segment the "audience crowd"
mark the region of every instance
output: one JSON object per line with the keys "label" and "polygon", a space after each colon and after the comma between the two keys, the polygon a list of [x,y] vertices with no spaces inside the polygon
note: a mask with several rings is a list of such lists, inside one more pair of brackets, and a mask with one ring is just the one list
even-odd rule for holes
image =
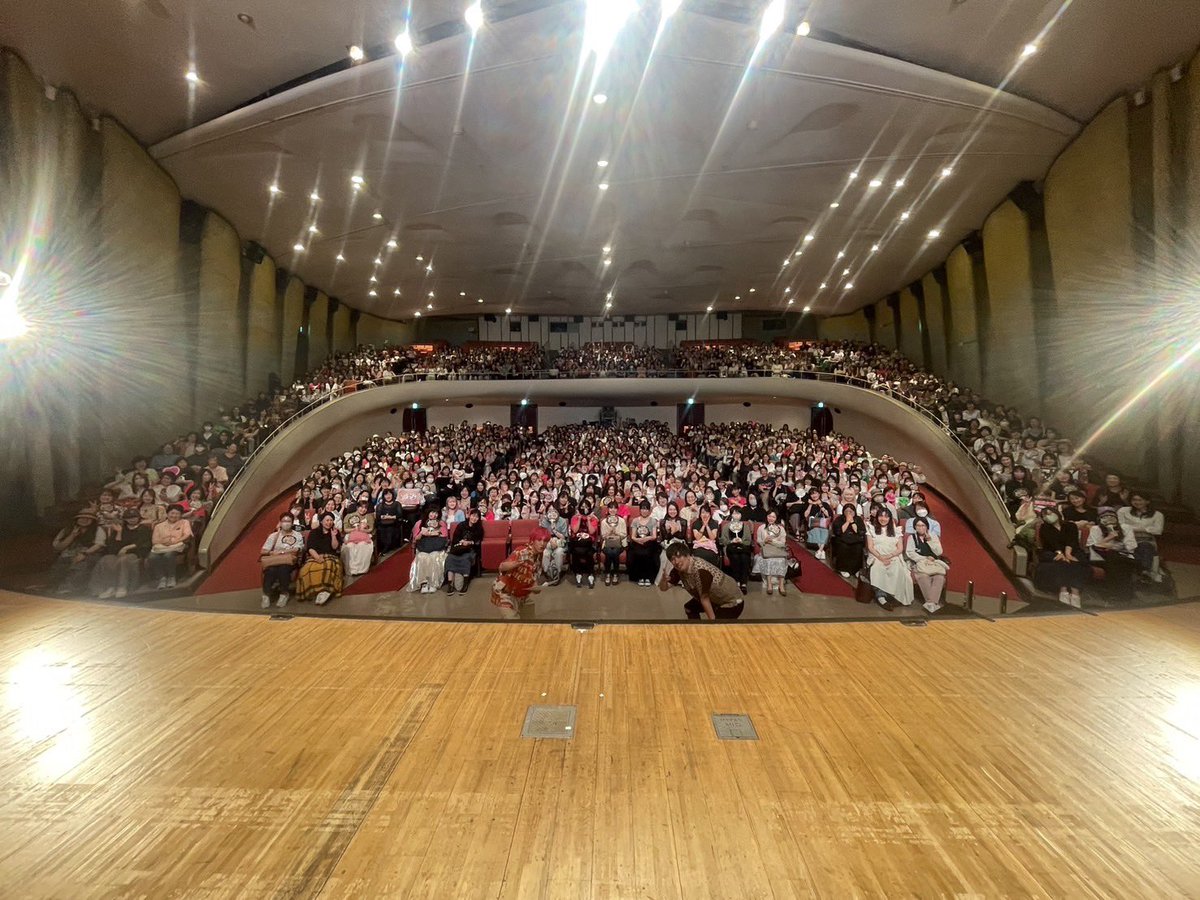
{"label": "audience crowd", "polygon": [[614,375],[623,377],[630,376],[642,377],[651,376],[671,366],[665,352],[655,347],[635,345],[631,343],[609,343],[593,342],[577,347],[571,347],[560,350],[554,360],[550,372],[551,377],[602,377]]}

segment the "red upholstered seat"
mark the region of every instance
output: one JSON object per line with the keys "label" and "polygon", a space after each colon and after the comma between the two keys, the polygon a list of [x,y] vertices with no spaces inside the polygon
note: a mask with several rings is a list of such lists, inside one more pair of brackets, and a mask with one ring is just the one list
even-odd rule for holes
{"label": "red upholstered seat", "polygon": [[508,553],[509,531],[509,523],[505,521],[485,521],[483,523],[484,536],[480,546],[479,562],[484,571],[497,571],[500,563],[504,560]]}
{"label": "red upholstered seat", "polygon": [[523,545],[528,542],[530,535],[538,525],[538,521],[534,519],[524,519],[511,522],[511,531],[512,543],[515,548]]}

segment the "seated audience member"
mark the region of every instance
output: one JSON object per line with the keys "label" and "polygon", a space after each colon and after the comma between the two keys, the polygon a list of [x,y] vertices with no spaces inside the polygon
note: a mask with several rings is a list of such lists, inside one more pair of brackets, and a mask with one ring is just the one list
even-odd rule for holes
{"label": "seated audience member", "polygon": [[833,521],[832,534],[833,566],[843,578],[848,578],[861,572],[865,562],[866,544],[866,526],[855,505],[850,502],[845,502],[840,513]]}
{"label": "seated audience member", "polygon": [[561,516],[558,506],[550,506],[539,520],[539,527],[546,529],[551,535],[544,550],[543,567],[547,580],[547,586],[555,586],[561,581],[569,539],[569,520]]}
{"label": "seated audience member", "polygon": [[619,514],[617,506],[609,506],[600,525],[600,533],[601,549],[604,556],[605,585],[616,585],[619,580],[620,557],[628,542],[627,521]]}
{"label": "seated audience member", "polygon": [[205,468],[209,470],[212,474],[214,481],[219,484],[224,485],[228,483],[230,477],[228,472],[220,463],[218,454],[210,453],[206,458],[206,463]]}
{"label": "seated audience member", "polygon": [[1130,505],[1131,494],[1129,490],[1122,482],[1120,476],[1113,474],[1107,474],[1104,485],[1095,497],[1094,504],[1098,509],[1110,508],[1117,509]]}
{"label": "seated audience member", "polygon": [[665,546],[674,541],[689,541],[691,529],[688,522],[682,516],[677,502],[670,501],[665,504],[664,514],[660,521],[659,529],[661,543]]}
{"label": "seated audience member", "polygon": [[184,487],[177,482],[180,473],[177,467],[171,466],[163,469],[160,475],[158,484],[154,489],[159,503],[164,507],[181,502],[185,496]]}
{"label": "seated audience member", "polygon": [[192,538],[191,524],[182,518],[183,510],[181,506],[174,504],[167,509],[166,519],[153,526],[151,546],[148,563],[148,572],[151,578],[157,578],[157,589],[172,588],[176,587],[176,569],[179,556],[186,551]]}
{"label": "seated audience member", "polygon": [[790,557],[787,542],[786,530],[779,520],[777,512],[773,509],[767,512],[765,523],[758,527],[756,534],[759,553],[754,563],[754,572],[762,576],[764,589],[768,595],[772,595],[777,585],[780,595],[786,595],[787,568]]}
{"label": "seated audience member", "polygon": [[123,507],[118,505],[115,501],[115,497],[112,491],[106,489],[101,491],[95,511],[98,525],[102,527],[119,526],[122,520]]}
{"label": "seated audience member", "polygon": [[678,541],[667,546],[666,553],[671,568],[663,572],[659,580],[659,589],[665,592],[673,585],[681,586],[692,596],[684,606],[688,619],[736,619],[741,616],[745,605],[743,594],[736,582],[719,568],[706,560],[694,555],[684,542]]}
{"label": "seated audience member", "polygon": [[1101,565],[1105,573],[1105,586],[1122,599],[1129,599],[1133,576],[1138,568],[1134,558],[1137,547],[1135,534],[1121,525],[1117,512],[1108,509],[1098,515],[1098,523],[1091,526],[1087,540],[1090,562]]}
{"label": "seated audience member", "polygon": [[931,613],[937,612],[943,605],[941,599],[949,566],[948,562],[944,559],[942,546],[939,536],[933,533],[928,520],[919,517],[913,520],[913,532],[907,539],[906,555],[911,565],[912,577],[924,597],[924,608]]}
{"label": "seated audience member", "polygon": [[914,516],[904,519],[904,530],[906,535],[914,534],[914,523],[917,518],[922,518],[926,520],[931,534],[940,538],[942,530],[940,522],[931,515],[926,502],[921,494],[914,495],[914,501],[910,506]]}
{"label": "seated audience member", "polygon": [[381,556],[391,552],[399,547],[404,537],[401,524],[402,510],[396,499],[395,491],[390,488],[386,488],[381,492],[380,500],[375,509],[375,523],[378,551]]}
{"label": "seated audience member", "polygon": [[234,478],[241,470],[245,465],[245,461],[238,451],[238,446],[236,442],[229,442],[223,453],[219,455],[219,461],[222,468],[224,468],[229,479]]}
{"label": "seated audience member", "polygon": [[569,545],[571,570],[574,576],[576,587],[582,587],[585,578],[589,589],[594,588],[597,556],[600,543],[600,521],[593,513],[591,500],[585,498],[580,503],[577,513],[572,517],[569,527]]}
{"label": "seated audience member", "polygon": [[353,576],[361,575],[368,571],[371,565],[375,550],[374,538],[375,526],[375,516],[369,510],[370,500],[364,497],[356,502],[354,510],[346,514],[343,519],[345,533],[341,550],[341,556],[346,574]]}
{"label": "seated audience member", "polygon": [[415,556],[407,588],[409,592],[433,593],[441,587],[445,572],[445,561],[449,544],[449,534],[436,506],[430,506],[427,510],[424,519],[415,526],[412,536],[415,552]]}
{"label": "seated audience member", "polygon": [[1081,604],[1081,591],[1091,577],[1090,566],[1083,560],[1078,528],[1074,524],[1064,523],[1056,509],[1046,508],[1041,513],[1041,521],[1037,528],[1038,564],[1035,575],[1035,585],[1041,590],[1052,592],[1057,590],[1059,602],[1078,608]]}
{"label": "seated audience member", "polygon": [[698,518],[692,523],[691,532],[691,547],[693,555],[703,559],[715,566],[720,566],[720,552],[717,544],[720,534],[720,524],[713,515],[713,508],[706,503],[700,507]]}
{"label": "seated audience member", "polygon": [[751,531],[752,525],[743,520],[743,507],[735,505],[730,508],[730,516],[722,523],[720,531],[720,543],[729,561],[730,573],[743,595],[747,593],[747,587],[752,563],[753,537]]}
{"label": "seated audience member", "polygon": [[823,561],[826,557],[825,549],[830,539],[830,524],[833,517],[833,511],[827,502],[821,499],[821,493],[818,489],[814,488],[809,490],[804,504],[801,510],[801,516],[806,528],[806,544],[816,547],[815,558]]}
{"label": "seated audience member", "polygon": [[643,500],[638,509],[638,514],[628,522],[628,543],[626,553],[628,575],[631,582],[635,582],[640,586],[652,586],[658,576],[660,545],[658,541],[658,528],[657,523],[650,514],[651,507],[649,502]]}
{"label": "seated audience member", "polygon": [[1065,522],[1078,525],[1085,525],[1090,527],[1098,521],[1097,510],[1088,505],[1085,492],[1073,488],[1066,495],[1066,501],[1061,507],[1061,514]]}
{"label": "seated audience member", "polygon": [[472,508],[467,511],[466,518],[455,526],[451,536],[445,562],[445,570],[448,592],[463,594],[467,592],[467,585],[473,573],[479,547],[483,540],[484,533],[479,509]]}
{"label": "seated audience member", "polygon": [[51,567],[49,575],[60,593],[81,591],[89,579],[92,570],[104,550],[106,540],[104,530],[98,526],[96,514],[85,510],[76,514],[73,524],[60,530],[51,544],[58,555]]}
{"label": "seated audience member", "polygon": [[166,506],[159,502],[157,495],[152,489],[146,489],[141,495],[138,509],[142,525],[152,529],[157,524],[166,519]]}
{"label": "seated audience member", "polygon": [[870,571],[870,582],[876,593],[876,601],[886,608],[890,608],[893,600],[907,607],[913,603],[913,581],[908,568],[903,561],[904,549],[903,535],[897,532],[892,511],[886,507],[880,507],[874,514],[872,523],[867,529],[867,550],[871,558]]}
{"label": "seated audience member", "polygon": [[178,457],[175,447],[172,442],[166,442],[161,447],[159,451],[150,459],[148,468],[157,472],[167,466],[173,465]]}
{"label": "seated audience member", "polygon": [[524,547],[516,548],[499,567],[499,574],[493,585],[490,602],[499,609],[503,618],[517,618],[523,605],[531,602],[530,595],[542,589],[536,582],[546,544],[550,537],[549,531],[537,526],[531,533],[529,543]]}
{"label": "seated audience member", "polygon": [[1159,564],[1157,542],[1157,537],[1162,535],[1165,523],[1163,513],[1154,509],[1148,496],[1138,491],[1128,492],[1129,505],[1120,508],[1117,512],[1121,527],[1132,534],[1136,545],[1133,554],[1140,572],[1157,584],[1162,581],[1162,573]]}
{"label": "seated audience member", "polygon": [[291,581],[305,549],[302,535],[295,530],[295,520],[292,512],[281,514],[277,529],[265,540],[260,553],[260,562],[262,570],[262,589],[261,608],[268,609],[273,599],[277,607],[281,608],[287,605],[291,588]]}
{"label": "seated audience member", "polygon": [[296,585],[297,601],[302,602],[314,601],[318,606],[326,604],[328,600],[341,594],[344,586],[344,568],[340,557],[341,535],[335,523],[335,517],[333,511],[325,511],[320,514],[317,526],[312,529],[308,537],[304,561],[297,576]]}
{"label": "seated audience member", "polygon": [[[116,521],[98,522],[105,539],[104,547],[96,559],[89,582],[89,593],[101,599],[108,599],[115,596],[118,585],[119,566],[118,555],[124,545],[123,538],[124,528],[120,517]],[[140,524],[140,516],[135,508],[127,511],[135,525]],[[138,563],[135,557],[134,563]]]}

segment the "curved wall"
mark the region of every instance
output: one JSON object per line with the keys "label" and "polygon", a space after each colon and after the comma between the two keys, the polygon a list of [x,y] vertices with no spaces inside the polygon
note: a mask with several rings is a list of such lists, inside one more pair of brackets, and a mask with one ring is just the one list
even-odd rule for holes
{"label": "curved wall", "polygon": [[698,402],[715,405],[753,403],[746,416],[766,421],[807,422],[807,406],[820,400],[837,409],[834,427],[862,442],[873,453],[921,464],[931,485],[956,505],[978,530],[986,543],[1001,560],[1010,560],[1012,531],[1007,513],[982,473],[939,427],[909,407],[877,392],[845,385],[807,380],[763,378],[727,379],[606,379],[533,381],[418,382],[380,387],[342,397],[298,420],[260,452],[230,488],[203,537],[200,549],[202,566],[215,563],[261,509],[308,474],[314,464],[347,450],[372,434],[400,430],[402,408],[414,402],[431,409],[430,420],[458,421],[466,417],[465,403],[506,411],[507,405],[526,398],[540,406],[557,408],[560,401],[582,410],[605,405],[622,406],[626,415],[636,414],[630,407],[643,407],[648,417],[674,419],[674,405],[692,396]]}

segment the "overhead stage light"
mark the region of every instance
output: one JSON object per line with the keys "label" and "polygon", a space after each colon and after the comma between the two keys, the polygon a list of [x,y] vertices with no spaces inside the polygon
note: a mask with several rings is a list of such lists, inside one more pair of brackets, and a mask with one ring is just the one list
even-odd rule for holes
{"label": "overhead stage light", "polygon": [[584,42],[584,52],[595,56],[598,66],[602,66],[616,39],[628,19],[637,9],[636,0],[587,0]]}
{"label": "overhead stage light", "polygon": [[661,20],[666,20],[676,13],[682,5],[682,0],[662,0],[660,7],[660,16]]}
{"label": "overhead stage light", "polygon": [[349,58],[355,63],[360,62],[366,57],[363,48],[358,45],[351,45],[348,49]]}
{"label": "overhead stage light", "polygon": [[797,35],[801,37],[807,37],[811,32],[811,24],[807,21],[802,21],[797,28]]}
{"label": "overhead stage light", "polygon": [[602,92],[598,92],[593,95],[593,102],[598,105],[602,105],[606,103],[608,99],[608,95]]}
{"label": "overhead stage light", "polygon": [[406,29],[405,31],[397,35],[394,41],[395,47],[403,58],[413,51],[414,45],[410,32]]}
{"label": "overhead stage light", "polygon": [[479,30],[484,25],[484,16],[481,2],[476,2],[467,8],[464,14],[464,18],[469,28],[474,32]]}
{"label": "overhead stage light", "polygon": [[786,7],[786,0],[773,0],[764,12],[760,25],[759,38],[760,42],[764,41],[778,30],[783,21]]}
{"label": "overhead stage light", "polygon": [[185,80],[190,84],[195,85],[200,82],[200,77],[197,71],[193,68],[189,68],[185,73]]}
{"label": "overhead stage light", "polygon": [[0,341],[16,339],[26,334],[28,330],[28,324],[21,314],[17,305],[18,287],[16,280],[6,272],[0,271]]}
{"label": "overhead stage light", "polygon": [[1028,43],[1022,48],[1021,57],[1023,59],[1030,57],[1038,52],[1039,48],[1036,43]]}

